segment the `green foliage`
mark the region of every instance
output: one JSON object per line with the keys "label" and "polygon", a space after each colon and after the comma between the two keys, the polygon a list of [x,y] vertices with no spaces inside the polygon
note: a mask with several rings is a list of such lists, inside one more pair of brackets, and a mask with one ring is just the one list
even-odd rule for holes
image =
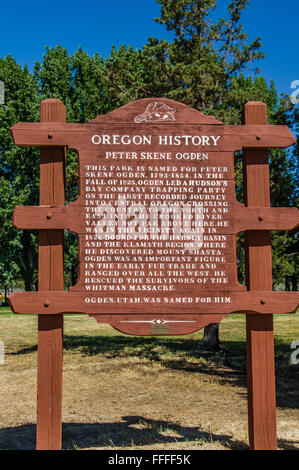
{"label": "green foliage", "polygon": [[[261,45],[259,38],[247,45],[247,37],[240,23],[241,12],[247,6],[248,1],[233,1],[229,4],[227,19],[223,19],[213,22],[211,14],[216,8],[217,1],[213,0],[156,0],[161,6],[161,16],[155,20],[161,24],[165,25],[167,29],[174,32],[174,42],[159,41],[151,38],[144,49],[146,55],[155,60],[156,68],[162,65],[162,70],[157,70],[159,85],[162,78],[164,91],[163,95],[185,103],[204,112],[214,111],[217,106],[221,104],[229,82],[235,74],[240,72],[246,68],[255,60],[264,56],[259,50]],[[165,95],[165,89],[168,85],[168,91]],[[157,81],[152,81],[153,87]]]}
{"label": "green foliage", "polygon": [[118,51],[113,45],[110,55],[105,62],[105,100],[105,110],[110,111],[135,100],[149,96],[153,93],[147,88],[149,81],[148,71],[143,52],[134,50],[132,46],[128,47],[122,45]]}
{"label": "green foliage", "polygon": [[12,213],[15,205],[36,204],[38,199],[38,150],[16,147],[14,144],[9,130],[11,126],[20,121],[35,121],[39,119],[39,98],[36,83],[26,66],[22,69],[10,55],[5,59],[0,59],[0,78],[5,84],[5,105],[0,106],[0,192],[0,284],[7,287],[17,275],[22,275],[27,289],[33,289],[36,270],[36,263],[37,243],[36,234],[18,230],[11,226]]}

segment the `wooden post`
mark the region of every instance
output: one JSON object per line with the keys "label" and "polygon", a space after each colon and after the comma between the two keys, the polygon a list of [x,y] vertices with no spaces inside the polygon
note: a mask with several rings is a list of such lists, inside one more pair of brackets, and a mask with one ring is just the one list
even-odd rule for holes
{"label": "wooden post", "polygon": [[[273,324],[273,315],[265,315],[247,314],[246,319],[247,343],[247,376],[248,398],[248,419],[250,448],[254,450],[277,450],[276,423],[275,368]],[[272,264],[270,231],[246,231],[245,236],[246,283],[249,290],[267,290],[272,291]],[[256,207],[258,217],[258,207],[268,207],[270,203],[269,168],[267,149],[245,149],[244,154],[244,202],[249,207]],[[267,124],[267,106],[260,102],[248,102],[245,107],[245,125]],[[258,134],[255,139],[261,139]]]}
{"label": "wooden post", "polygon": [[[62,388],[63,324],[63,314],[57,315],[39,315],[38,322],[38,367],[37,390],[37,434],[36,449],[41,450],[61,450]],[[64,230],[39,230],[39,291],[64,290],[63,259],[63,252]],[[49,147],[40,149],[40,205],[64,205],[65,201],[64,192],[64,173],[65,151],[63,147]],[[65,107],[61,101],[56,100],[44,100],[41,104],[41,122],[65,122],[66,118]],[[48,136],[49,140],[56,137],[49,132]],[[51,217],[50,210],[47,217]],[[45,305],[49,302],[45,298]]]}

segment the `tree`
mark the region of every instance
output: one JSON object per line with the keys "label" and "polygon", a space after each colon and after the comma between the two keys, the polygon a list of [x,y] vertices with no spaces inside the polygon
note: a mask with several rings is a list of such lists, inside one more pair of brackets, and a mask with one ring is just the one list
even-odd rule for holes
{"label": "tree", "polygon": [[[14,229],[11,225],[11,215],[14,205],[38,204],[38,150],[21,148],[14,146],[9,129],[17,121],[39,121],[39,107],[41,99],[60,98],[67,107],[67,122],[85,122],[99,114],[106,113],[136,99],[153,96],[166,97],[180,101],[204,113],[213,115],[226,124],[240,124],[242,112],[246,102],[252,100],[262,100],[268,105],[268,117],[271,124],[287,124],[296,126],[296,114],[286,98],[278,98],[273,81],[269,86],[254,68],[254,78],[246,77],[245,72],[262,56],[260,38],[250,42],[240,23],[242,12],[248,4],[248,0],[234,0],[229,3],[226,19],[215,19],[217,0],[157,0],[161,7],[161,16],[155,20],[173,32],[173,41],[166,41],[152,38],[139,50],[123,45],[118,50],[113,46],[108,58],[104,59],[97,54],[91,57],[80,48],[70,56],[62,46],[46,49],[42,63],[36,63],[32,75],[25,66],[22,70],[10,56],[0,60],[0,78],[6,85],[6,105],[0,105],[0,144],[1,158],[0,175],[2,186],[0,193],[0,218],[2,223],[0,229],[0,266],[3,284],[16,276],[24,277],[26,289],[35,288],[37,265],[37,233]],[[271,151],[271,196],[273,205],[295,205],[298,200],[298,187],[295,182],[298,169],[298,145],[291,156],[288,151],[280,150]],[[275,288],[284,281],[291,288],[295,287],[298,270],[294,254],[298,248],[298,231],[287,234],[283,232],[273,234],[273,250],[274,282]],[[67,285],[75,283],[77,271],[77,236],[66,231],[65,252],[65,279]],[[66,168],[66,204],[76,199],[78,192],[78,166],[76,152],[67,151]],[[242,202],[243,193],[241,156],[236,155],[236,179],[237,199]],[[238,268],[241,281],[244,277],[242,236],[238,244]],[[218,339],[218,326],[208,328],[214,335],[214,345]]]}
{"label": "tree", "polygon": [[1,182],[0,201],[0,225],[1,283],[7,286],[18,273],[23,277],[26,290],[33,290],[36,271],[37,234],[18,230],[11,226],[11,219],[14,205],[36,204],[38,196],[38,154],[37,150],[15,147],[9,129],[13,125],[20,121],[36,121],[38,117],[39,101],[36,84],[34,79],[26,67],[22,69],[10,55],[5,59],[0,59],[0,79],[5,83],[5,105],[0,105],[0,178]]}
{"label": "tree", "polygon": [[231,78],[247,67],[255,60],[264,56],[259,50],[261,45],[258,38],[247,45],[247,37],[240,23],[241,12],[247,6],[248,1],[235,0],[229,4],[228,13],[228,20],[222,19],[213,22],[211,14],[216,8],[217,1],[213,0],[156,0],[161,6],[161,16],[155,20],[166,27],[175,34],[173,42],[159,41],[151,37],[148,43],[144,48],[144,53],[148,56],[150,65],[150,59],[155,59],[155,63],[151,63],[154,68],[155,75],[151,81],[153,89],[157,85],[164,96],[166,91],[168,97],[185,103],[204,112],[215,111],[215,107],[221,105],[224,93]]}
{"label": "tree", "polygon": [[[168,30],[174,32],[174,41],[170,43],[151,39],[145,48],[145,53],[150,57],[156,57],[162,65],[157,74],[158,80],[152,79],[152,83],[161,83],[166,76],[167,87],[170,86],[167,96],[187,104],[205,113],[212,114],[228,124],[239,124],[243,107],[248,100],[253,98],[253,94],[267,94],[268,88],[264,80],[259,80],[262,87],[258,87],[258,83],[247,81],[240,73],[256,60],[262,58],[260,38],[256,38],[253,42],[247,43],[248,37],[240,23],[241,14],[248,4],[248,0],[232,0],[228,7],[228,19],[223,19],[213,22],[211,18],[211,12],[216,9],[217,4],[216,0],[156,0],[161,6],[161,17],[156,19],[160,24],[164,24]],[[212,324],[205,328],[202,346],[208,349],[214,349],[219,347],[219,324]],[[271,84],[270,94],[273,102],[275,101],[274,85]],[[164,95],[165,85],[162,94]],[[239,183],[239,188],[243,186]]]}
{"label": "tree", "polygon": [[[272,170],[273,186],[272,190],[273,198],[278,205],[289,205],[295,207],[299,207],[299,185],[298,181],[299,169],[299,145],[298,141],[299,133],[299,109],[297,104],[287,115],[287,124],[292,128],[295,135],[297,135],[297,142],[292,151],[284,160],[281,156],[279,151],[279,157],[274,162],[275,164]],[[272,235],[273,257],[273,268],[275,273],[274,282],[275,288],[280,284],[285,285],[285,290],[291,290],[295,291],[298,289],[299,273],[299,231],[298,228],[288,232],[274,232]]]}

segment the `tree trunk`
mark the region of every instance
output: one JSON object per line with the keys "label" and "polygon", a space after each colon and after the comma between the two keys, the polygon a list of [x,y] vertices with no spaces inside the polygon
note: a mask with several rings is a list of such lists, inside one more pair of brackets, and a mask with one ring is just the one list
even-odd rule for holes
{"label": "tree trunk", "polygon": [[289,276],[286,276],[285,279],[285,291],[290,291],[291,289],[290,279]]}
{"label": "tree trunk", "polygon": [[207,350],[218,350],[220,346],[219,335],[219,324],[217,323],[211,323],[204,328],[204,335],[201,344],[202,349]]}
{"label": "tree trunk", "polygon": [[297,291],[297,287],[298,281],[296,276],[286,276],[285,279],[285,290],[288,291]]}
{"label": "tree trunk", "polygon": [[72,284],[70,285],[74,286],[77,282],[78,278],[78,271],[77,267],[73,262],[71,270],[71,282]]}
{"label": "tree trunk", "polygon": [[25,289],[27,291],[32,291],[36,290],[34,282],[33,283],[31,272],[29,276],[26,275],[26,273],[24,277]]}
{"label": "tree trunk", "polygon": [[37,253],[35,248],[32,244],[30,234],[25,231],[24,230],[22,238],[23,249],[19,259],[20,272],[24,281],[26,291],[34,291],[35,287],[33,279],[35,270],[37,267]]}
{"label": "tree trunk", "polygon": [[297,291],[297,278],[296,276],[292,276],[292,289],[293,291]]}

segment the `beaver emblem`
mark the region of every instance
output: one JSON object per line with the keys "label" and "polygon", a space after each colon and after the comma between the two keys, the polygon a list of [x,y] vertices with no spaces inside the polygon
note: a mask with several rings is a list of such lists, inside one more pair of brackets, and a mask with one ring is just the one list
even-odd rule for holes
{"label": "beaver emblem", "polygon": [[176,110],[161,102],[151,102],[147,107],[144,113],[136,116],[134,120],[136,123],[140,123],[144,121],[147,122],[175,121],[174,112],[175,114]]}

